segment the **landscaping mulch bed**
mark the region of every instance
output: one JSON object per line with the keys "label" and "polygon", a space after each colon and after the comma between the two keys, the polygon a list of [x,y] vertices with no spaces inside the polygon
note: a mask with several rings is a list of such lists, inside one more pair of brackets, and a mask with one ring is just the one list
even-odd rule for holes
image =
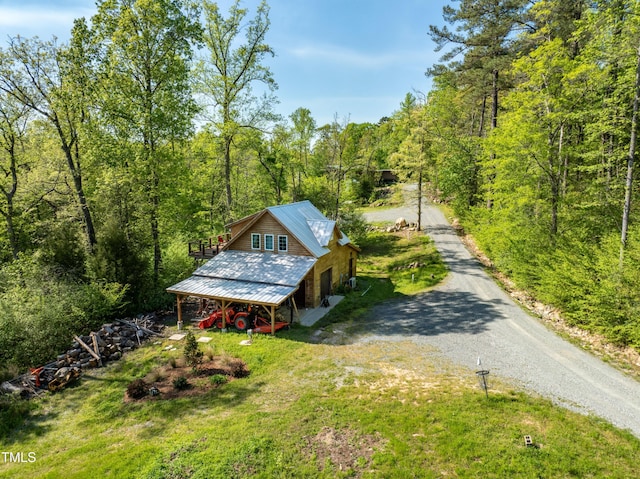
{"label": "landscaping mulch bed", "polygon": [[[248,376],[250,373],[245,363],[241,359],[225,356],[204,360],[195,373],[192,367],[179,363],[174,365],[168,364],[152,371],[144,379],[150,390],[153,386],[159,391],[157,395],[148,394],[138,399],[130,397],[125,391],[124,402],[136,402],[152,400],[163,400],[202,395],[213,389],[215,389],[232,380]],[[189,385],[183,389],[176,389],[173,382],[180,377],[185,377]],[[211,379],[216,375],[225,377],[225,381],[215,381]]]}

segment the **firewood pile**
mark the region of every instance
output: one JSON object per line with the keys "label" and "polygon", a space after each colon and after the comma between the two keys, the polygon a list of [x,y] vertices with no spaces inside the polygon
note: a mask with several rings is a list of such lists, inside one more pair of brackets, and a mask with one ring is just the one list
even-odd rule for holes
{"label": "firewood pile", "polygon": [[47,391],[53,392],[63,388],[80,376],[82,371],[89,368],[102,367],[106,362],[119,360],[124,353],[131,351],[153,336],[161,336],[164,325],[157,321],[155,314],[129,319],[118,319],[111,323],[103,325],[100,330],[84,336],[75,336],[70,349],[57,356],[56,360],[41,367],[37,368],[10,381],[6,381],[0,384],[0,393],[14,393],[24,397],[33,397]]}

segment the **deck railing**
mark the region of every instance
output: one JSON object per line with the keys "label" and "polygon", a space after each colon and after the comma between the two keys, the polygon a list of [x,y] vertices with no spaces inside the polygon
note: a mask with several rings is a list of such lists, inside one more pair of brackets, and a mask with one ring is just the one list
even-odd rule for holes
{"label": "deck railing", "polygon": [[220,252],[220,250],[228,240],[228,237],[221,235],[215,237],[211,237],[205,240],[196,240],[188,242],[188,255],[197,258],[212,258]]}

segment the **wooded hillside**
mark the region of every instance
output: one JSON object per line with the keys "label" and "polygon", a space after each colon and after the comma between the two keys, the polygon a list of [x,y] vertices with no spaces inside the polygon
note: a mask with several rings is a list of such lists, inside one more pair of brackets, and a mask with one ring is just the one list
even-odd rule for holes
{"label": "wooded hillside", "polygon": [[269,45],[269,5],[265,2],[253,13],[235,2],[227,13],[205,0],[196,8],[181,0],[100,0],[95,17],[74,22],[69,43],[14,37],[0,51],[0,214],[0,367],[37,365],[65,346],[72,335],[91,330],[116,313],[145,311],[166,306],[173,300],[163,289],[190,273],[194,263],[187,255],[187,241],[218,235],[225,224],[273,204],[309,199],[357,241],[364,228],[354,208],[375,201],[380,169],[393,168],[403,180],[418,183],[423,193],[448,202],[498,267],[546,302],[560,308],[572,323],[606,335],[613,342],[640,347],[640,231],[636,222],[637,183],[633,183],[640,76],[640,5],[627,1],[460,0],[443,9],[448,28],[424,27],[445,51],[441,65],[423,66],[434,82],[431,92],[409,92],[396,111],[374,123],[355,124],[336,116],[332,123],[319,126],[304,104],[285,118],[274,114],[277,84],[265,61],[276,53]]}

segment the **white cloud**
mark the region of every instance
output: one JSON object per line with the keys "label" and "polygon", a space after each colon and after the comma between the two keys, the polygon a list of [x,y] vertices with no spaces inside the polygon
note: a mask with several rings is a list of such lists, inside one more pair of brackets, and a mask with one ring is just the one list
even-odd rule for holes
{"label": "white cloud", "polygon": [[348,68],[373,69],[388,68],[394,66],[405,67],[409,65],[416,65],[424,69],[424,65],[432,63],[434,59],[434,54],[427,50],[403,50],[379,52],[371,51],[364,52],[335,45],[306,45],[289,49],[289,53],[299,60],[343,66]]}
{"label": "white cloud", "polygon": [[1,34],[14,35],[19,35],[28,37],[35,36],[46,38],[51,36],[66,37],[70,34],[74,19],[79,18],[83,16],[89,18],[95,11],[95,9],[85,8],[75,8],[67,10],[58,8],[31,5],[23,8],[15,7],[0,6],[0,27],[2,30]]}
{"label": "white cloud", "polygon": [[380,68],[388,66],[398,61],[397,55],[388,53],[378,54],[374,52],[360,52],[355,50],[333,45],[308,45],[291,49],[291,54],[300,59],[318,61],[323,61],[355,67],[362,68]]}
{"label": "white cloud", "polygon": [[67,23],[76,16],[71,12],[67,12],[56,10],[35,10],[26,11],[18,8],[0,7],[0,25],[11,27],[28,26],[32,29],[34,25],[56,24]]}

